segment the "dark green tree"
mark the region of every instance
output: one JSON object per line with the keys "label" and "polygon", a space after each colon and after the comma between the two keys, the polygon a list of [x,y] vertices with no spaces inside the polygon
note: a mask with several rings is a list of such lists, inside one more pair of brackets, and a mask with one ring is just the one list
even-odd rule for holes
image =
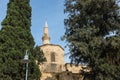
{"label": "dark green tree", "polygon": [[119,11],[120,8],[118,4],[119,2],[119,0],[65,0],[65,8],[64,12],[68,14],[68,18],[64,21],[66,28],[65,26],[66,31],[64,35],[64,41],[65,39],[68,43],[69,48],[70,52],[70,57],[72,62],[78,64],[82,62],[82,63],[86,63],[91,70],[89,73],[84,72],[85,80],[119,80],[120,78],[120,9]]}
{"label": "dark green tree", "polygon": [[35,53],[33,55],[37,61],[37,64],[41,64],[42,62],[46,61],[46,57],[45,59],[43,51],[39,48],[41,47],[37,46],[33,49],[33,52],[31,53]]}
{"label": "dark green tree", "polygon": [[[25,64],[21,63],[21,61],[24,57],[26,50],[30,51],[29,52],[29,59],[30,57],[29,66],[28,79],[31,80],[39,80],[40,78],[40,73],[39,66],[35,63],[36,59],[40,59],[37,57],[33,55],[39,52],[35,52],[34,48],[34,41],[33,36],[32,36],[30,27],[31,25],[31,13],[30,0],[9,0],[8,6],[7,9],[7,14],[5,18],[2,23],[2,29],[0,31],[0,80],[24,80],[25,78]],[[42,52],[38,53],[41,54],[42,54]],[[34,50],[34,53],[31,52],[33,52]],[[38,55],[41,56],[43,55]]]}

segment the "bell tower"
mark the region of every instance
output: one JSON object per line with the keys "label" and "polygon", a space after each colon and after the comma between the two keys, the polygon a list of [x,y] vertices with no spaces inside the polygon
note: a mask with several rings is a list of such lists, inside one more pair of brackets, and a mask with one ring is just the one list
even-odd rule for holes
{"label": "bell tower", "polygon": [[50,44],[50,37],[48,31],[48,25],[46,20],[44,27],[44,33],[42,39],[43,44]]}

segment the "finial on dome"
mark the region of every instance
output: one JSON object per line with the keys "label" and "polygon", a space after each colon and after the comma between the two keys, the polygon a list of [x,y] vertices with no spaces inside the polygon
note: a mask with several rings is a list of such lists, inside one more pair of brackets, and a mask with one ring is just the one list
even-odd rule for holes
{"label": "finial on dome", "polygon": [[48,27],[47,21],[45,21],[45,26],[43,27]]}

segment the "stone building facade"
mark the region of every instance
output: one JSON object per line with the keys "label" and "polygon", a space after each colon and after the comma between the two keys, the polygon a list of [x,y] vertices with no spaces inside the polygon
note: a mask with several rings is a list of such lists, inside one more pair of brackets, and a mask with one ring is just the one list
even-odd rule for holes
{"label": "stone building facade", "polygon": [[48,31],[48,25],[46,21],[44,28],[44,33],[42,39],[43,43],[44,44],[40,46],[40,49],[43,50],[44,56],[45,56],[47,61],[42,64],[39,65],[41,73],[42,73],[41,80],[82,80],[83,77],[81,77],[80,72],[81,71],[83,66],[82,65],[76,66],[72,64],[72,65],[69,63],[65,63],[64,60],[64,49],[59,45],[54,44],[50,44],[50,37]]}

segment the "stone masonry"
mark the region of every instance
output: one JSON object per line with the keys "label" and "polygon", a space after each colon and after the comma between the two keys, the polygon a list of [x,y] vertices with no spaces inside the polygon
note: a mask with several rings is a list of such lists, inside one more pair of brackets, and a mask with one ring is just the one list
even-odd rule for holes
{"label": "stone masonry", "polygon": [[72,64],[72,66],[70,63],[66,63],[65,65],[64,58],[64,49],[59,45],[54,44],[50,44],[50,37],[48,31],[48,25],[46,21],[44,28],[44,33],[42,39],[43,43],[44,44],[40,46],[40,49],[43,50],[44,56],[45,56],[47,61],[42,64],[39,65],[41,73],[42,73],[41,80],[82,80],[83,77],[81,76],[80,71],[81,71],[83,66],[82,65],[76,66]]}

